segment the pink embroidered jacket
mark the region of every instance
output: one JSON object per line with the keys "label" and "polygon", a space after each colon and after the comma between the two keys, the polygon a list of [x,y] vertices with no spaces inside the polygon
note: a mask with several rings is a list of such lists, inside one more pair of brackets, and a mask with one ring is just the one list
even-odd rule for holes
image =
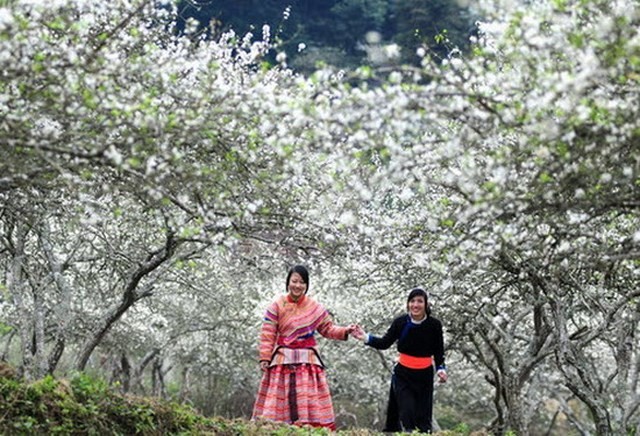
{"label": "pink embroidered jacket", "polygon": [[296,302],[287,295],[283,295],[270,304],[266,311],[260,335],[259,352],[259,361],[269,361],[270,366],[288,364],[309,363],[324,366],[316,349],[315,330],[323,336],[330,339],[347,340],[347,328],[334,325],[328,311],[320,304],[308,296],[304,296]]}

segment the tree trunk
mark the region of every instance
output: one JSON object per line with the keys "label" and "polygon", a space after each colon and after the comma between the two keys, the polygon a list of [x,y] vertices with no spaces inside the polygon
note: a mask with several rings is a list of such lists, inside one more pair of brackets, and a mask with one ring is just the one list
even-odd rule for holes
{"label": "tree trunk", "polygon": [[76,367],[77,371],[84,371],[85,368],[91,355],[95,349],[101,342],[112,327],[130,307],[132,307],[136,300],[134,294],[125,294],[122,301],[119,304],[112,306],[102,318],[98,327],[89,338],[81,347],[81,351],[77,360]]}
{"label": "tree trunk", "polygon": [[162,359],[158,357],[154,360],[152,372],[152,395],[161,398],[164,396],[165,389],[164,378],[164,373],[162,367],[163,363]]}
{"label": "tree trunk", "polygon": [[135,391],[144,395],[146,391],[142,382],[142,377],[145,369],[148,365],[160,352],[160,348],[154,348],[145,355],[140,361],[134,370],[131,383],[131,389]]}
{"label": "tree trunk", "polygon": [[184,402],[187,400],[190,390],[190,368],[188,365],[184,365],[182,371],[182,385],[180,389],[179,398],[180,402]]}
{"label": "tree trunk", "polygon": [[1,356],[0,354],[0,361],[6,361],[8,356],[12,341],[16,334],[16,329],[12,329],[9,333],[3,351]]}
{"label": "tree trunk", "polygon": [[122,316],[126,311],[134,305],[136,301],[146,297],[152,295],[153,287],[148,285],[138,291],[137,287],[142,279],[172,257],[179,243],[174,238],[172,233],[168,233],[167,238],[163,247],[155,252],[133,272],[124,290],[121,301],[110,308],[102,318],[98,327],[81,347],[81,351],[76,362],[76,369],[83,372],[91,355],[91,354],[100,343],[113,326]]}
{"label": "tree trunk", "polygon": [[509,379],[505,384],[505,396],[504,400],[507,405],[507,428],[514,431],[519,435],[524,435],[528,434],[528,431],[523,414],[522,407],[522,399],[520,395],[520,387]]}
{"label": "tree trunk", "polygon": [[47,372],[50,374],[54,372],[64,351],[67,337],[67,332],[70,320],[71,308],[71,301],[73,294],[73,290],[64,277],[62,264],[55,255],[50,239],[50,230],[47,223],[43,222],[39,227],[39,237],[40,245],[45,255],[55,284],[60,294],[60,298],[54,306],[53,311],[55,318],[55,342],[49,354],[47,364]]}
{"label": "tree trunk", "polygon": [[125,352],[123,351],[120,357],[120,365],[121,373],[120,377],[121,381],[121,393],[128,393],[130,389],[131,375],[131,366],[128,358],[127,357]]}
{"label": "tree trunk", "polygon": [[20,319],[18,323],[18,332],[21,340],[20,349],[22,360],[21,372],[23,377],[28,380],[33,379],[33,355],[31,350],[32,334],[32,315],[27,308],[24,300],[25,290],[25,286],[23,274],[25,254],[24,250],[26,237],[30,230],[19,224],[14,228],[15,239],[11,248],[12,258],[7,279],[7,285],[9,292],[20,315]]}
{"label": "tree trunk", "polygon": [[47,361],[45,355],[45,311],[39,289],[36,284],[33,288],[34,315],[34,367],[35,373],[34,375],[36,379],[42,378],[46,374],[47,368]]}

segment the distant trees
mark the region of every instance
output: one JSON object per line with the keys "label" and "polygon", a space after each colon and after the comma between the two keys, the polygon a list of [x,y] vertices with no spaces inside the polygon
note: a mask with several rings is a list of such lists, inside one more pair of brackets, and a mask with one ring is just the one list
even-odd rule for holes
{"label": "distant trees", "polygon": [[[325,53],[324,62],[340,62],[339,67],[352,67],[370,63],[364,45],[368,44],[367,35],[372,32],[376,34],[376,44],[400,44],[403,52],[402,61],[418,65],[420,59],[416,55],[416,49],[421,46],[431,47],[442,56],[454,46],[466,51],[469,38],[475,31],[473,13],[468,7],[460,7],[455,0],[440,0],[436,2],[420,0],[405,1],[369,0],[334,0],[321,2],[310,0],[254,2],[209,2],[188,0],[179,3],[178,29],[183,30],[189,17],[199,21],[201,30],[209,34],[231,29],[240,34],[259,31],[263,24],[270,25],[274,35],[280,43],[280,49],[286,52],[294,62],[296,69],[312,73],[316,65],[304,65],[304,59],[324,59],[319,51]],[[314,55],[299,50],[299,44],[304,44]],[[338,58],[329,53],[341,53]]]}
{"label": "distant trees", "polygon": [[458,48],[463,51],[467,51],[469,47],[469,38],[476,33],[475,24],[472,10],[467,7],[461,7],[458,1],[440,0],[428,1],[416,0],[394,1],[395,8],[394,13],[395,33],[393,38],[403,49],[403,60],[409,63],[417,63],[419,58],[416,54],[417,47],[425,47],[441,58],[446,57],[453,48]]}

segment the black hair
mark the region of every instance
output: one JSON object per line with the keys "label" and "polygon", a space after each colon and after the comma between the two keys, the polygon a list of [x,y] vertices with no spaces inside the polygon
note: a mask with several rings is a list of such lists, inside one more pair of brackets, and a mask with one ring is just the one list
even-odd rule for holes
{"label": "black hair", "polygon": [[291,277],[293,273],[298,273],[301,277],[304,282],[307,286],[305,293],[305,295],[309,288],[309,273],[306,267],[302,265],[296,265],[291,268],[288,272],[286,279],[286,290],[288,291],[289,282]]}
{"label": "black hair", "polygon": [[411,290],[408,295],[407,300],[407,305],[414,297],[421,296],[424,298],[425,304],[425,311],[427,316],[431,315],[431,310],[430,306],[428,302],[428,294],[423,288],[417,287]]}

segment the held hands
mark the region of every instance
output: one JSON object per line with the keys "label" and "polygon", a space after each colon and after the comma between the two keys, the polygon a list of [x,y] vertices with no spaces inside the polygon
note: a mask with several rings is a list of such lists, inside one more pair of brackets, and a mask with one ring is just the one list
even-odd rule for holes
{"label": "held hands", "polygon": [[357,324],[349,324],[347,327],[347,335],[352,335],[355,329],[357,328]]}
{"label": "held hands", "polygon": [[366,334],[363,328],[357,324],[353,324],[348,327],[352,329],[348,332],[355,338],[359,340],[364,340]]}

